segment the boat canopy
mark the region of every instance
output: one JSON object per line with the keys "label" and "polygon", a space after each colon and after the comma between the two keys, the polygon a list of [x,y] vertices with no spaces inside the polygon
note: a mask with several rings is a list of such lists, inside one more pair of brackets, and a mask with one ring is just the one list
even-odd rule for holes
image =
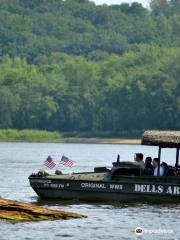
{"label": "boat canopy", "polygon": [[142,145],[146,145],[157,146],[164,148],[180,148],[180,131],[157,131],[153,130],[155,131],[145,131],[142,137]]}

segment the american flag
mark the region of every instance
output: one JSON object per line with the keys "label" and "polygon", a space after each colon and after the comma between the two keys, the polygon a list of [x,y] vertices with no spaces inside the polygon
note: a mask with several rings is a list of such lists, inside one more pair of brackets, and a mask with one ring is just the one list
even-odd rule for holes
{"label": "american flag", "polygon": [[55,161],[50,157],[52,156],[48,156],[48,157],[44,163],[45,166],[51,169],[53,169],[56,165]]}
{"label": "american flag", "polygon": [[73,161],[68,158],[67,157],[63,155],[61,159],[60,164],[70,167],[74,166],[73,165]]}

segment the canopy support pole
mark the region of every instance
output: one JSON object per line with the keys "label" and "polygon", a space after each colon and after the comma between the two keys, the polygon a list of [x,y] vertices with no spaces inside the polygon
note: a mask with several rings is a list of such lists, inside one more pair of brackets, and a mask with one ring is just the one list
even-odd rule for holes
{"label": "canopy support pole", "polygon": [[176,166],[174,167],[178,168],[179,162],[179,148],[177,148],[176,155]]}
{"label": "canopy support pole", "polygon": [[161,146],[159,146],[158,157],[158,171],[157,175],[159,178],[160,174],[160,166],[161,152]]}

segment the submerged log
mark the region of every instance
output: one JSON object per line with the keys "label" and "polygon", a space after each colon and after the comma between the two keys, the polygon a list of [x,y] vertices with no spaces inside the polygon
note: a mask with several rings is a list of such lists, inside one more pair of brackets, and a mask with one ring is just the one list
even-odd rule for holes
{"label": "submerged log", "polygon": [[5,220],[16,223],[16,222],[31,221],[53,220],[64,219],[62,220],[77,218],[82,218],[86,216],[79,214],[65,211],[53,210],[37,206],[34,204],[27,203],[23,203],[11,200],[0,198],[0,220]]}

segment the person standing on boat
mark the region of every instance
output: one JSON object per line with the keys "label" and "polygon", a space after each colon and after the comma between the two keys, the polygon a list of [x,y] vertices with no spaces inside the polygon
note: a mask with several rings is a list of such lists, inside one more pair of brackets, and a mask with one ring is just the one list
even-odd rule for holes
{"label": "person standing on boat", "polygon": [[[153,161],[154,172],[154,176],[158,176],[158,167],[159,159],[158,158],[154,158]],[[164,174],[164,168],[161,166],[159,166],[160,170],[159,168],[159,176],[163,176]]]}
{"label": "person standing on boat", "polygon": [[152,158],[150,157],[146,157],[145,162],[145,167],[144,172],[143,170],[144,175],[153,175],[154,173],[154,169],[152,163]]}
{"label": "person standing on boat", "polygon": [[145,168],[145,164],[143,160],[143,154],[141,153],[135,153],[134,158],[135,163],[140,166],[140,168],[144,170]]}

